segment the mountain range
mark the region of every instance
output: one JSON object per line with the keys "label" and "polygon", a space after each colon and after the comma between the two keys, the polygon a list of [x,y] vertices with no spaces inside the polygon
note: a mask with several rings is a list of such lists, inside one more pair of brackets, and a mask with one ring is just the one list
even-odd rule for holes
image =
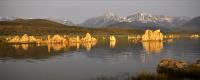
{"label": "mountain range", "polygon": [[46,18],[44,19],[52,21],[66,25],[72,26],[76,26],[76,24],[71,21],[66,19],[64,20],[52,18]]}
{"label": "mountain range", "polygon": [[187,31],[200,32],[200,16],[196,17],[189,21],[185,23],[184,24],[182,28],[183,30]]}
{"label": "mountain range", "polygon": [[90,18],[79,24],[78,25],[80,26],[96,28],[103,28],[101,27],[108,28],[119,28],[143,30],[150,29],[161,29],[161,31],[168,32],[178,32],[182,31],[191,32],[200,32],[200,16],[199,16],[192,18],[184,16],[179,16],[173,17],[175,16],[159,15],[154,15],[154,14],[138,12],[134,14],[126,16],[120,16],[113,14],[115,13],[110,12],[103,15],[91,18]]}
{"label": "mountain range", "polygon": [[191,18],[189,17],[180,16],[182,17],[176,17],[161,15],[155,15],[148,13],[143,13],[139,12],[128,16],[120,16],[116,15],[113,13],[110,12],[103,15],[91,18],[84,21],[83,23],[79,24],[81,26],[97,28],[102,27],[110,27],[127,28],[153,28],[157,27],[166,28],[176,27],[180,27],[185,23],[191,20]]}
{"label": "mountain range", "polygon": [[[90,18],[86,20],[79,24],[76,24],[72,22],[69,20],[65,20],[50,18],[44,18],[44,20],[47,20],[62,24],[62,25],[71,26],[78,26],[88,28],[111,28],[130,29],[144,30],[148,29],[160,29],[163,31],[191,31],[200,32],[200,27],[199,29],[200,23],[200,17],[196,17],[192,18],[183,16],[179,16],[175,17],[174,16],[158,15],[151,14],[149,13],[139,12],[126,16],[119,16],[111,12],[109,12],[102,15],[95,17]],[[6,18],[0,17],[0,21],[12,21],[17,19],[21,19],[16,17]],[[29,20],[28,18],[27,20]]]}

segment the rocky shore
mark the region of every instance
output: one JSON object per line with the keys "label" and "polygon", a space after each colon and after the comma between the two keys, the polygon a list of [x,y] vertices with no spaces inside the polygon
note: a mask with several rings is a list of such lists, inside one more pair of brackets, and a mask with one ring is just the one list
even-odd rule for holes
{"label": "rocky shore", "polygon": [[186,62],[182,61],[175,60],[170,58],[165,59],[161,60],[157,67],[157,72],[160,73],[165,73],[169,75],[177,76],[181,77],[196,78],[200,78],[200,60],[198,60],[194,63],[190,64]]}

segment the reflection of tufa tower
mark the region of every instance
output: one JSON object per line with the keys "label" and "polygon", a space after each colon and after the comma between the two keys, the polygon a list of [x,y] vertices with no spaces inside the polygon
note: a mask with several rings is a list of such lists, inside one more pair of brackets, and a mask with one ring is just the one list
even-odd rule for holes
{"label": "reflection of tufa tower", "polygon": [[110,41],[110,48],[114,48],[116,44],[116,41]]}
{"label": "reflection of tufa tower", "polygon": [[76,45],[76,49],[79,50],[80,46],[80,42],[79,44],[80,40],[80,37],[78,36],[76,36],[76,41],[77,41]]}
{"label": "reflection of tufa tower", "polygon": [[163,42],[159,41],[150,41],[148,42],[142,42],[143,46],[143,47],[147,53],[160,53],[161,51],[162,48],[163,50]]}
{"label": "reflection of tufa tower", "polygon": [[50,42],[51,37],[52,36],[48,35],[48,42]]}
{"label": "reflection of tufa tower", "polygon": [[110,48],[114,48],[116,43],[116,39],[115,36],[110,36]]}

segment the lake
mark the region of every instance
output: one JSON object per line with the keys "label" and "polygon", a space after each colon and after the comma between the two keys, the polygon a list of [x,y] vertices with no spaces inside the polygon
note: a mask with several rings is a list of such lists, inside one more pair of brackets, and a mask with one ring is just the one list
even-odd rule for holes
{"label": "lake", "polygon": [[88,80],[103,76],[116,76],[126,74],[132,75],[136,75],[142,72],[147,72],[156,73],[156,69],[157,65],[161,59],[166,58],[172,58],[185,61],[191,63],[195,62],[198,59],[200,59],[200,39],[175,39],[171,42],[140,42],[127,40],[127,38],[122,37],[118,37],[116,42],[110,42],[106,39],[101,39],[99,38],[97,43],[93,44],[87,43],[81,45],[77,43],[63,44],[0,44],[0,80]]}

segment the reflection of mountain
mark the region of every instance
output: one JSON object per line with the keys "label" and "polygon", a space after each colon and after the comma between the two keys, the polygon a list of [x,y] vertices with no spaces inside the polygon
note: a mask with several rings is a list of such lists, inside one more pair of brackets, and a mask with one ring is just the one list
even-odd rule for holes
{"label": "reflection of mountain", "polygon": [[144,41],[146,42],[142,42],[143,46],[143,47],[147,53],[160,53],[160,52],[163,47],[163,42],[159,41]]}

